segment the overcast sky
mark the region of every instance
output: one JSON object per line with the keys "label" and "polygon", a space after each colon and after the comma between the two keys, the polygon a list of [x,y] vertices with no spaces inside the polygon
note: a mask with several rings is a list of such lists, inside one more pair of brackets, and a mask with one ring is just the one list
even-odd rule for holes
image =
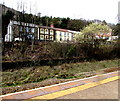
{"label": "overcast sky", "polygon": [[89,19],[92,20],[96,19],[103,20],[104,20],[109,23],[117,23],[118,7],[118,3],[120,0],[0,0],[0,3],[2,3],[4,2],[6,6],[11,7],[17,10],[17,9],[20,10],[20,7],[18,7],[18,3],[19,4],[22,2],[26,3],[25,4],[25,8],[26,12],[30,13],[30,4],[31,6],[31,12],[35,14],[36,13],[40,12],[41,14],[41,16],[48,15],[46,16],[61,17],[69,17],[73,19],[78,19],[83,18],[87,20]]}

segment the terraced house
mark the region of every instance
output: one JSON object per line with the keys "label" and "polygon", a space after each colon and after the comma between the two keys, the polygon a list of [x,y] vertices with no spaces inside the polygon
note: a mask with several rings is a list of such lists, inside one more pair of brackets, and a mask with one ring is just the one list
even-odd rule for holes
{"label": "terraced house", "polygon": [[25,41],[27,39],[33,39],[39,41],[46,41],[61,42],[75,42],[76,40],[75,41],[75,36],[78,34],[80,34],[80,32],[68,30],[66,29],[57,28],[45,26],[41,26],[33,24],[21,22],[14,21],[10,21],[10,24],[8,26],[7,35],[6,33],[5,40],[6,42],[17,41],[17,40],[20,41]]}
{"label": "terraced house", "polygon": [[45,26],[38,26],[38,40],[41,41],[54,41],[55,39],[55,32],[53,28]]}
{"label": "terraced house", "polygon": [[13,21],[10,21],[10,22],[7,29],[7,33],[5,37],[5,41],[8,42],[19,40],[17,41],[23,41],[27,39],[27,38],[30,39],[32,38],[37,39],[37,32],[38,34],[37,30],[37,28],[38,30],[37,25],[28,23]]}

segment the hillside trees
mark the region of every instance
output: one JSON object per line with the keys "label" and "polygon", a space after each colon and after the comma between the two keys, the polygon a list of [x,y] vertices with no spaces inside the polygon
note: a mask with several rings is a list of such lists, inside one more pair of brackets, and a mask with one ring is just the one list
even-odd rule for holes
{"label": "hillside trees", "polygon": [[82,30],[83,28],[84,27],[89,24],[86,20],[77,19],[79,20],[73,19],[74,20],[71,19],[68,24],[68,29],[78,31]]}
{"label": "hillside trees", "polygon": [[54,27],[59,28],[61,23],[62,22],[60,17],[54,17],[52,20],[52,21],[54,25]]}
{"label": "hillside trees", "polygon": [[60,28],[67,29],[68,29],[68,25],[70,21],[70,18],[62,18],[60,25]]}
{"label": "hillside trees", "polygon": [[83,27],[84,27],[91,23],[92,22],[82,19],[70,19],[69,17],[65,18],[55,17],[50,16],[49,18],[49,16],[45,16],[39,17],[35,15],[25,13],[24,15],[22,12],[21,12],[19,16],[19,20],[20,22],[33,23],[33,19],[34,19],[34,23],[38,25],[41,24],[39,25],[47,26],[51,26],[52,23],[54,26],[54,27],[59,28],[72,30],[79,31],[83,29]]}

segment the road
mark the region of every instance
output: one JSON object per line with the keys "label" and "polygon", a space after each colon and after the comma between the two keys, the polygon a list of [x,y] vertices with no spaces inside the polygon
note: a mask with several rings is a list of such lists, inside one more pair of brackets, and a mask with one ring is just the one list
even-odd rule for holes
{"label": "road", "polygon": [[114,81],[104,84],[94,87],[81,91],[74,93],[64,96],[57,98],[58,99],[118,99],[118,80],[117,80],[115,81]]}

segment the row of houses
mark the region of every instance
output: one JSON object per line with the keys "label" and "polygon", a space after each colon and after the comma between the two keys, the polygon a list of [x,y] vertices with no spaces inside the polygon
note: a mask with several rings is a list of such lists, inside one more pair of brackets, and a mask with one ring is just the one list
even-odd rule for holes
{"label": "row of houses", "polygon": [[[76,40],[77,38],[75,37],[79,36],[83,36],[81,32],[79,31],[75,31],[64,29],[58,28],[54,28],[52,25],[51,27],[45,26],[41,26],[29,23],[20,22],[16,21],[12,21],[12,19],[9,24],[7,29],[7,33],[5,37],[5,41],[7,42],[18,41],[16,40],[20,41],[24,41],[28,39],[33,39],[39,41],[45,41],[62,42],[74,42],[78,41]],[[99,39],[103,38],[101,39],[109,39],[106,41],[111,41],[115,39],[118,39],[118,36],[112,36],[111,30],[109,33],[97,33],[95,36],[95,38]]]}
{"label": "row of houses", "polygon": [[17,40],[21,41],[22,40],[28,39],[32,39],[40,41],[49,41],[64,42],[72,42],[76,41],[75,38],[76,35],[81,33],[77,31],[74,31],[65,29],[57,28],[45,26],[41,26],[33,24],[20,22],[14,21],[10,21],[9,25],[8,26],[7,33],[5,37],[5,41],[8,42],[16,41]]}

